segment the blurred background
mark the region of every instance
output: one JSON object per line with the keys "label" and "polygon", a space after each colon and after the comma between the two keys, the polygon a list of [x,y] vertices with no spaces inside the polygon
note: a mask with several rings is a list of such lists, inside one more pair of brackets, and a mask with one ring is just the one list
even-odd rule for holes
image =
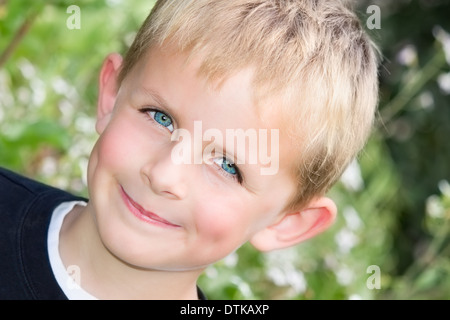
{"label": "blurred background", "polygon": [[[263,254],[246,245],[225,259],[207,269],[199,284],[210,299],[450,299],[450,55],[450,2],[442,0],[353,1],[362,21],[383,53],[380,71],[380,106],[376,128],[365,150],[347,170],[339,183],[328,194],[336,200],[339,210],[337,222],[329,231],[294,248]],[[124,53],[155,1],[144,0],[106,0],[50,1],[0,0],[0,165],[41,181],[86,196],[86,169],[89,153],[97,137],[94,129],[98,71],[104,58],[110,51]]]}

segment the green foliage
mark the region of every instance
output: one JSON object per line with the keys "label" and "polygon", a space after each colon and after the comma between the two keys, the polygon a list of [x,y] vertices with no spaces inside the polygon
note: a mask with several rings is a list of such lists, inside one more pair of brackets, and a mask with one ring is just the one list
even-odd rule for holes
{"label": "green foliage", "polygon": [[[375,2],[381,9],[381,29],[369,30],[382,51],[382,65],[380,69],[380,115],[375,132],[364,151],[329,194],[338,203],[339,217],[330,230],[296,247],[262,255],[247,244],[227,258],[208,268],[198,283],[210,299],[446,299],[450,297],[450,224],[450,145],[447,140],[450,135],[450,25],[448,1],[380,1]],[[124,52],[155,1],[95,0],[75,1],[81,10],[81,29],[69,29],[65,23],[70,15],[66,10],[74,2],[64,0],[40,1],[8,0],[0,3],[0,166],[7,167],[53,185],[81,194],[86,195],[86,167],[90,151],[97,136],[94,129],[98,71],[105,56],[111,52]],[[379,289],[368,286],[369,266],[378,266],[381,273]],[[366,9],[372,1],[358,1],[357,5],[363,22],[368,16]]]}

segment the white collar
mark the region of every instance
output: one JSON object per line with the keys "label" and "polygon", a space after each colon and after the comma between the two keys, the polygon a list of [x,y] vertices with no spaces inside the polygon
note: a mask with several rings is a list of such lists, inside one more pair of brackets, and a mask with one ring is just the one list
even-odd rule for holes
{"label": "white collar", "polygon": [[79,284],[82,276],[82,272],[78,266],[74,265],[69,266],[66,268],[61,259],[59,252],[59,237],[61,228],[65,217],[71,211],[75,205],[79,205],[86,206],[86,202],[80,201],[73,201],[69,202],[65,202],[56,207],[52,215],[49,227],[47,240],[50,263],[53,273],[60,287],[69,300],[96,300],[98,299],[81,288]]}

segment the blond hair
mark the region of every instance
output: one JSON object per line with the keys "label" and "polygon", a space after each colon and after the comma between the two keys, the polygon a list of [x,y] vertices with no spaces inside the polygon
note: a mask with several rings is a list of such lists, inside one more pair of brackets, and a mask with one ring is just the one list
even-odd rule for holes
{"label": "blond hair", "polygon": [[138,61],[153,47],[169,43],[180,51],[192,55],[201,54],[203,60],[199,72],[211,80],[224,79],[232,73],[252,65],[255,71],[255,87],[260,93],[279,94],[284,102],[278,106],[287,121],[289,134],[296,143],[294,147],[299,156],[295,174],[298,179],[298,191],[289,206],[304,205],[315,196],[325,193],[338,179],[347,166],[363,147],[371,131],[378,98],[377,49],[364,31],[358,18],[345,1],[329,0],[159,0],[140,29],[125,58],[119,78],[119,82],[123,81]]}

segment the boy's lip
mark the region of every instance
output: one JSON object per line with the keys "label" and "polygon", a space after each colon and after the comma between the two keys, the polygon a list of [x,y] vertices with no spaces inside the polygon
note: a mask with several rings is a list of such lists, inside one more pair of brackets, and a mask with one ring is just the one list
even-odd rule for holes
{"label": "boy's lip", "polygon": [[136,217],[145,222],[155,225],[163,226],[168,227],[180,227],[180,226],[172,223],[162,218],[156,214],[152,212],[146,210],[139,204],[132,199],[125,191],[121,185],[120,187],[120,191],[122,198],[125,203],[127,207]]}

